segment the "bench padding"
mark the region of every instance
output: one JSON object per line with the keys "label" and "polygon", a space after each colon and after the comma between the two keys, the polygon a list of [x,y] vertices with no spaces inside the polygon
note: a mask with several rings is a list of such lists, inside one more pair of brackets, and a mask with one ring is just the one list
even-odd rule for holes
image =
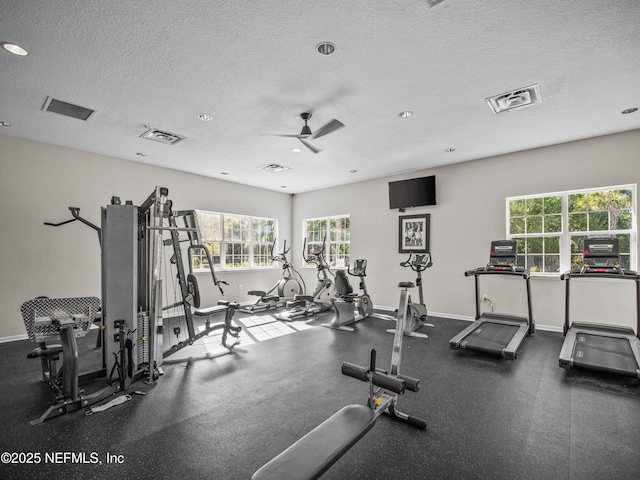
{"label": "bench padding", "polygon": [[375,416],[373,410],[363,405],[350,405],[341,409],[291,446],[262,467],[252,476],[252,480],[306,480],[317,479],[375,425]]}

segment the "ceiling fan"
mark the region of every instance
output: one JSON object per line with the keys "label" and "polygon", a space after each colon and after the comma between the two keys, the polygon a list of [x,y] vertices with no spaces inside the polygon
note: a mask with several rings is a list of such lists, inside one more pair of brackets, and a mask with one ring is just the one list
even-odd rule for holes
{"label": "ceiling fan", "polygon": [[262,134],[267,135],[296,138],[314,153],[319,153],[322,149],[317,144],[313,143],[313,140],[328,134],[340,128],[345,127],[343,123],[335,119],[328,122],[313,133],[307,123],[313,114],[306,112],[299,115],[304,121],[304,125],[301,130],[300,134]]}

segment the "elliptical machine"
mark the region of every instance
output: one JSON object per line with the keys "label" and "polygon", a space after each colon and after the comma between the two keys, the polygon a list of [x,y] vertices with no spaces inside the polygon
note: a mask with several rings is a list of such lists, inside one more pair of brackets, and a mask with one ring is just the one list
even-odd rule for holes
{"label": "elliptical machine", "polygon": [[344,270],[337,270],[335,280],[335,296],[330,299],[330,305],[334,311],[334,315],[329,323],[322,324],[320,326],[354,332],[355,328],[347,326],[368,317],[370,317],[373,313],[374,306],[368,293],[365,281],[367,261],[366,259],[356,259],[352,271],[350,264],[347,268],[347,274],[360,278],[359,288],[362,293],[354,293],[347,276]]}
{"label": "elliptical machine", "polygon": [[[285,306],[288,310],[275,315],[276,320],[291,321],[307,317],[326,310],[330,308],[329,304],[325,303],[333,296],[333,282],[330,267],[325,258],[326,244],[326,236],[324,237],[322,245],[313,249],[305,259],[306,263],[316,264],[318,282],[312,295],[295,295],[293,300],[286,302]],[[305,237],[303,252],[306,252],[306,246],[307,242]]]}
{"label": "elliptical machine", "polygon": [[283,307],[287,302],[292,300],[297,295],[304,295],[306,291],[306,287],[303,279],[301,275],[287,259],[287,254],[292,247],[287,248],[285,239],[283,248],[277,255],[273,255],[276,243],[275,239],[271,248],[272,262],[280,262],[282,267],[282,278],[267,291],[255,290],[248,291],[248,295],[254,295],[260,297],[255,304],[243,306],[240,310],[246,313],[255,313],[271,309]]}
{"label": "elliptical machine", "polygon": [[[434,327],[434,325],[426,322],[428,315],[428,311],[424,301],[422,285],[422,272],[432,266],[431,253],[421,254],[411,253],[408,259],[400,264],[403,267],[408,267],[417,273],[416,283],[419,293],[419,303],[412,303],[410,294],[407,303],[407,317],[404,326],[403,335],[424,338],[428,338],[428,335],[415,331],[424,326]],[[396,329],[388,329],[387,332],[391,333],[395,333]]]}

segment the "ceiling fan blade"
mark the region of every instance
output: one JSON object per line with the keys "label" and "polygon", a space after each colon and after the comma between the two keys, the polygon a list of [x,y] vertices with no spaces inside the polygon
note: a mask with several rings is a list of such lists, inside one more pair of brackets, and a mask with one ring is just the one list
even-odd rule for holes
{"label": "ceiling fan blade", "polygon": [[316,132],[310,137],[314,138],[318,138],[334,131],[345,126],[343,123],[335,119],[334,119],[329,122],[323,126],[316,130]]}
{"label": "ceiling fan blade", "polygon": [[298,137],[301,143],[302,143],[308,148],[315,154],[323,150],[319,147],[319,146],[307,139],[303,137]]}

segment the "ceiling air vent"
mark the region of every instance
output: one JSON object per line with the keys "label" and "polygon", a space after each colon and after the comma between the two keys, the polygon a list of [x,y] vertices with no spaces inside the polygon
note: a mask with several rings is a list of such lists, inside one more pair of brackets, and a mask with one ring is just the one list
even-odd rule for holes
{"label": "ceiling air vent", "polygon": [[522,88],[509,92],[504,93],[491,97],[485,99],[494,114],[526,107],[537,103],[541,103],[541,99],[539,89],[539,84],[535,84],[530,86]]}
{"label": "ceiling air vent", "polygon": [[277,173],[291,169],[288,167],[276,164],[271,164],[261,168],[267,171],[274,173]]}
{"label": "ceiling air vent", "polygon": [[186,137],[165,131],[154,128],[150,128],[146,132],[141,135],[140,134],[140,138],[144,138],[166,144],[170,145],[174,145],[179,142],[185,139]]}
{"label": "ceiling air vent", "polygon": [[86,121],[96,112],[94,110],[55,99],[48,96],[42,110],[62,115],[81,120]]}

